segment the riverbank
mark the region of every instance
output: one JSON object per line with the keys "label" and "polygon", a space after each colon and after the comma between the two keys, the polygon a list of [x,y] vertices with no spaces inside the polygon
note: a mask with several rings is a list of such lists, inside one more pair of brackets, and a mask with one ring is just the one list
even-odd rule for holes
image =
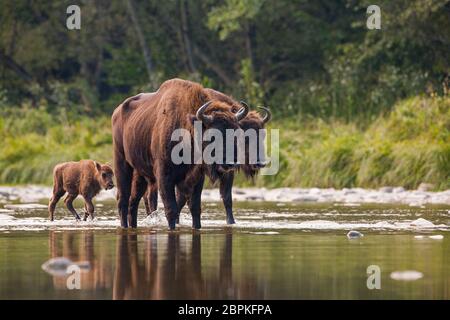
{"label": "riverbank", "polygon": [[[401,187],[385,187],[378,189],[373,189],[351,188],[338,189],[328,188],[324,189],[316,188],[275,188],[271,189],[263,188],[233,188],[233,201],[266,201],[282,203],[340,203],[350,205],[355,205],[367,203],[386,204],[401,204],[420,207],[426,204],[433,204],[450,205],[450,190],[436,192],[417,190],[406,190]],[[32,203],[46,201],[51,197],[52,192],[52,188],[47,186],[29,185],[31,186],[0,186],[0,204],[6,205],[17,202],[24,203]],[[218,189],[204,189],[202,196],[202,200],[206,202],[214,202],[221,201],[220,194]],[[103,191],[96,197],[96,202],[115,200],[116,189]]]}
{"label": "riverbank", "polygon": [[[346,124],[338,120],[317,118],[303,119],[300,115],[284,119],[274,114],[274,118],[269,127],[280,131],[280,168],[278,174],[271,176],[257,176],[255,181],[248,181],[240,173],[235,180],[235,186],[277,188],[283,187],[300,188],[334,188],[339,189],[356,187],[378,189],[384,186],[401,186],[410,190],[417,189],[421,183],[429,183],[434,191],[450,190],[450,97],[415,97],[399,102],[390,114],[374,119],[369,126],[363,125],[356,120]],[[52,184],[52,168],[59,162],[86,159],[94,159],[101,162],[112,162],[112,142],[109,116],[105,115],[91,118],[66,114],[63,108],[58,115],[46,113],[45,109],[18,110],[0,113],[0,184]]]}

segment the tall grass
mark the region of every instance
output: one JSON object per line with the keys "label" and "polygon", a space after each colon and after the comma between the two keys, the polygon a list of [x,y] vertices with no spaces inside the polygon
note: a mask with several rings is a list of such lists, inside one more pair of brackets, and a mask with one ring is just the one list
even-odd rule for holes
{"label": "tall grass", "polygon": [[[319,118],[304,120],[292,118],[280,120],[275,117],[271,127],[280,129],[280,172],[274,176],[258,176],[254,182],[257,186],[278,187],[364,187],[375,188],[388,185],[415,188],[422,182],[433,183],[436,189],[450,189],[450,97],[415,97],[399,102],[389,114],[378,118],[369,126],[363,127],[356,122],[344,123],[337,120],[324,121]],[[0,115],[0,184],[51,183],[53,166],[58,162],[88,158],[103,162],[112,161],[110,120],[108,116],[92,118],[67,115],[64,111],[52,116],[43,109],[18,109],[13,111],[2,111]],[[247,186],[254,184],[239,175],[236,181],[238,185]]]}
{"label": "tall grass", "polygon": [[0,138],[2,142],[0,150],[0,183],[14,184],[35,183],[51,184],[52,180],[52,169],[59,162],[91,158],[100,161],[109,161],[111,157],[111,142],[110,121],[108,117],[90,118],[86,117],[69,119],[64,112],[54,116],[50,115],[43,109],[26,109],[3,112],[0,122]]}
{"label": "tall grass", "polygon": [[273,123],[272,128],[280,128],[282,174],[277,177],[259,176],[255,183],[260,186],[323,187],[363,187],[376,188],[382,186],[402,186],[410,189],[415,188],[422,182],[432,183],[436,189],[450,189],[450,97],[414,97],[398,103],[390,114],[375,120],[370,126],[363,129],[355,122],[347,124],[336,121],[311,120],[304,122],[286,121]]}

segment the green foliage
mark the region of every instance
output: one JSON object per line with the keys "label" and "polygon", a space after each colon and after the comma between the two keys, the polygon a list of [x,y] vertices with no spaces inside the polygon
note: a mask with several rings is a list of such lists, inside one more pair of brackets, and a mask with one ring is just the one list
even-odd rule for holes
{"label": "green foliage", "polygon": [[[0,139],[0,183],[48,182],[52,166],[59,161],[92,157],[102,160],[110,158],[109,118],[112,110],[128,96],[156,90],[162,81],[175,77],[190,79],[248,101],[254,107],[261,104],[269,105],[274,114],[273,128],[281,127],[280,175],[259,177],[256,183],[271,186],[378,186],[388,184],[415,187],[421,181],[433,182],[440,188],[448,187],[450,114],[448,110],[450,26],[450,0],[382,0],[377,3],[381,9],[381,30],[367,30],[366,25],[368,0],[307,1],[301,0],[255,0],[159,1],[133,0],[137,23],[130,18],[132,11],[125,1],[82,1],[80,5],[82,14],[82,30],[68,30],[65,25],[66,9],[70,1],[54,1],[0,0]],[[146,55],[150,56],[152,67],[150,72]],[[137,36],[139,28],[144,38]]]}
{"label": "green foliage", "polygon": [[0,156],[0,183],[14,184],[19,183],[51,183],[53,167],[59,162],[93,158],[105,162],[111,160],[111,146],[112,140],[110,130],[110,120],[106,117],[95,119],[86,117],[78,118],[65,118],[65,112],[57,116],[53,116],[42,109],[38,110],[24,110],[9,113],[7,118],[0,118],[5,120],[0,128],[0,137],[3,141]]}
{"label": "green foliage", "polygon": [[208,27],[219,32],[219,36],[221,40],[226,39],[232,32],[240,30],[244,28],[246,23],[249,20],[254,19],[260,10],[265,1],[266,0],[226,0],[222,6],[214,7],[208,15]]}
{"label": "green foliage", "polygon": [[393,112],[388,117],[380,117],[366,129],[361,129],[352,124],[345,124],[335,120],[327,122],[313,120],[302,123],[301,130],[297,129],[298,125],[289,120],[277,122],[271,125],[280,129],[282,171],[274,178],[261,176],[257,178],[256,184],[261,186],[322,187],[366,187],[375,188],[388,185],[415,188],[422,182],[432,183],[439,189],[450,189],[450,97],[437,97],[431,98],[417,97],[402,101],[396,105]]}

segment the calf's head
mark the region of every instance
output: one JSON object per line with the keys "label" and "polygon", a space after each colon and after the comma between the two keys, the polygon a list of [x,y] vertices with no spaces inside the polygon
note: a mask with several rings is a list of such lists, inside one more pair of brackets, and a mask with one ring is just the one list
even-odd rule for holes
{"label": "calf's head", "polygon": [[97,162],[95,162],[96,170],[97,170],[96,175],[97,180],[102,188],[106,190],[108,190],[114,188],[114,181],[113,183],[114,174],[112,169],[111,166],[105,164],[103,165]]}

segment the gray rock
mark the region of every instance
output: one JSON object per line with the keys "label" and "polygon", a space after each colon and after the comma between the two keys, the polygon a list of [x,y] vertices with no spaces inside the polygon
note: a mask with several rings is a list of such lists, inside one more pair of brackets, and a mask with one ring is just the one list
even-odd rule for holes
{"label": "gray rock", "polygon": [[433,184],[429,183],[421,183],[418,188],[418,189],[416,190],[425,192],[430,191],[436,187]]}
{"label": "gray rock", "polygon": [[380,193],[381,192],[388,193],[392,193],[394,188],[389,186],[387,186],[379,188]]}
{"label": "gray rock", "polygon": [[352,239],[357,239],[363,237],[364,235],[358,231],[352,230],[347,233],[347,238]]}
{"label": "gray rock", "polygon": [[63,257],[55,257],[57,258],[52,258],[47,261],[41,266],[44,271],[54,276],[67,276],[67,269],[72,265],[77,265],[80,269],[85,270],[89,270],[90,268],[90,264],[88,261],[80,262],[74,262],[71,260],[67,258]]}
{"label": "gray rock", "polygon": [[306,196],[300,196],[293,199],[291,200],[294,202],[317,202],[319,198],[318,197],[305,195]]}
{"label": "gray rock", "polygon": [[405,192],[405,188],[401,187],[397,187],[393,189],[393,192],[396,193],[400,193]]}

